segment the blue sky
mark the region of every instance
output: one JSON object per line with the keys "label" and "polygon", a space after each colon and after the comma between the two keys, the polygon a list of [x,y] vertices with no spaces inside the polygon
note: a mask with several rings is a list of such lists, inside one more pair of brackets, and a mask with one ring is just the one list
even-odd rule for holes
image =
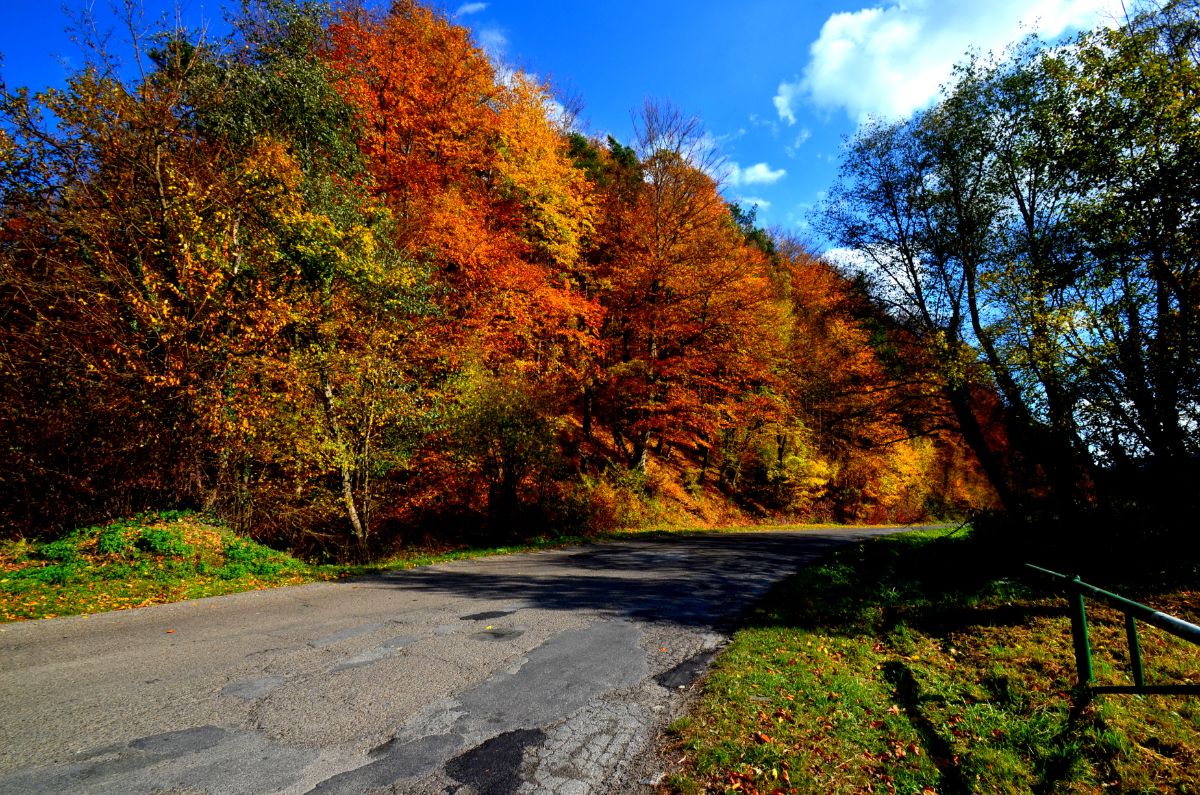
{"label": "blue sky", "polygon": [[[443,4],[446,15],[471,28],[477,41],[496,60],[548,78],[560,93],[583,103],[578,125],[586,132],[633,142],[632,114],[648,99],[670,102],[686,114],[698,116],[724,158],[725,196],[758,206],[759,223],[805,234],[812,209],[835,175],[842,141],[868,116],[901,117],[928,104],[968,47],[994,52],[1031,31],[1052,38],[1120,19],[1121,0],[878,0],[740,0],[608,0],[589,4],[552,0],[489,0]],[[78,50],[63,31],[69,17],[44,11],[38,3],[0,0],[0,51],[4,57],[1,73],[9,86],[41,87],[61,83],[65,68],[80,62]],[[164,13],[218,34],[225,30],[221,0],[144,0],[148,21]],[[103,0],[93,0],[102,28],[114,25]],[[84,2],[67,0],[67,8],[83,8]],[[117,29],[114,41],[128,38]]]}

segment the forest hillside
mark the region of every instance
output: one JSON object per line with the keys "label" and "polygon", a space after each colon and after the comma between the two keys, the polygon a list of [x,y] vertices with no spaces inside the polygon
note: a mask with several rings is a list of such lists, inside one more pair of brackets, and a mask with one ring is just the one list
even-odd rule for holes
{"label": "forest hillside", "polygon": [[630,145],[580,132],[543,82],[490,61],[465,30],[439,11],[408,0],[381,9],[265,0],[245,5],[224,41],[166,29],[138,42],[142,76],[123,79],[111,52],[97,51],[61,91],[3,86],[0,113],[0,524],[5,535],[51,536],[76,526],[147,509],[205,509],[243,533],[308,555],[364,559],[420,538],[502,540],[549,531],[600,531],[628,525],[746,521],[913,522],[999,509],[1033,518],[1128,504],[1128,486],[1196,470],[1200,136],[1196,20],[1183,3],[1053,49],[1034,42],[1001,58],[967,61],[936,107],[903,123],[868,125],[848,146],[840,180],[818,220],[829,240],[858,258],[833,262],[786,233],[758,228],[754,211],[726,200],[701,123],[665,103],[646,103]]}

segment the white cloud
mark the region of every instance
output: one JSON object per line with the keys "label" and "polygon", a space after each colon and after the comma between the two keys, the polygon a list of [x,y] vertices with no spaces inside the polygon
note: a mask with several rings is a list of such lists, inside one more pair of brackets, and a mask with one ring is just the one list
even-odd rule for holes
{"label": "white cloud", "polygon": [[476,32],[477,42],[494,64],[499,64],[505,61],[508,39],[501,30],[493,28],[485,28]]}
{"label": "white cloud", "polygon": [[731,162],[726,165],[727,174],[725,179],[730,185],[735,186],[758,184],[768,185],[773,184],[783,178],[787,173],[785,169],[771,169],[764,161],[742,169],[736,162]]}
{"label": "white cloud", "polygon": [[794,125],[797,121],[793,107],[803,96],[802,86],[800,82],[788,82],[784,81],[779,86],[777,95],[773,99],[779,117],[789,125]]}
{"label": "white cloud", "polygon": [[722,147],[726,144],[731,143],[746,136],[748,131],[745,127],[740,127],[733,132],[713,137],[713,141],[718,145]]}
{"label": "white cloud", "polygon": [[792,143],[784,149],[788,157],[792,158],[796,157],[800,148],[811,138],[812,134],[811,130],[805,127],[800,129]]}
{"label": "white cloud", "polygon": [[736,199],[739,204],[747,208],[756,208],[759,210],[766,210],[770,208],[772,203],[765,199],[759,197],[749,196],[737,196]]}
{"label": "white cloud", "polygon": [[779,122],[775,119],[765,119],[756,114],[751,114],[749,118],[750,123],[753,128],[764,128],[768,130],[773,137],[778,137],[781,129]]}
{"label": "white cloud", "polygon": [[810,46],[808,62],[799,78],[781,83],[773,102],[781,120],[795,125],[800,102],[807,101],[825,109],[841,109],[858,122],[872,115],[888,118],[904,117],[928,105],[936,96],[939,86],[950,77],[953,64],[961,60],[968,48],[997,52],[1030,32],[1053,38],[1068,32],[1110,23],[1123,17],[1119,0],[892,0],[883,6],[833,14],[825,21],[818,39]]}
{"label": "white cloud", "polygon": [[462,5],[453,13],[453,17],[457,18],[474,14],[481,12],[488,7],[488,3],[482,2],[470,2]]}
{"label": "white cloud", "polygon": [[871,266],[868,257],[857,249],[843,248],[831,248],[824,251],[821,256],[828,262],[838,267],[854,273],[867,272]]}

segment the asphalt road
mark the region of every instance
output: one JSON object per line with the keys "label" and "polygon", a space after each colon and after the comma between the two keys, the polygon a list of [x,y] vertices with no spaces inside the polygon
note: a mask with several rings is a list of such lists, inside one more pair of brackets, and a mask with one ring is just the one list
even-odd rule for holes
{"label": "asphalt road", "polygon": [[624,793],[642,791],[657,771],[656,736],[682,708],[688,692],[743,611],[774,582],[831,548],[887,530],[726,534],[666,540],[628,541],[443,564],[349,582],[314,584],[105,614],[0,626],[0,793],[211,793],[218,795],[273,793]]}

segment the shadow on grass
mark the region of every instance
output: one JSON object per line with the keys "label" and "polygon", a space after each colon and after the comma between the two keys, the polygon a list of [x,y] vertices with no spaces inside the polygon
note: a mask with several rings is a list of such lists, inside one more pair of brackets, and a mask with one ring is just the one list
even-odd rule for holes
{"label": "shadow on grass", "polygon": [[[1072,693],[1074,665],[1066,602],[1036,576],[1026,576],[1021,565],[1034,548],[1027,546],[997,552],[994,537],[925,532],[906,534],[832,551],[825,559],[779,584],[749,617],[747,630],[736,637],[695,723],[704,729],[685,733],[678,749],[689,762],[679,774],[680,791],[695,791],[731,776],[745,778],[765,792],[774,784],[757,771],[773,771],[768,745],[753,745],[754,712],[730,706],[746,699],[772,698],[801,727],[838,725],[839,756],[832,756],[807,727],[782,741],[803,757],[792,770],[837,768],[863,778],[846,786],[895,785],[897,791],[1053,793],[1137,779],[1126,791],[1192,791],[1195,734],[1185,708],[1162,716],[1134,701],[1108,702],[1096,709]],[[1152,773],[1130,749],[1165,731],[1180,738]],[[1096,636],[1120,643],[1124,626],[1096,619]],[[1173,599],[1171,579],[1158,586],[1142,577],[1143,585]]]}
{"label": "shadow on grass", "polygon": [[1050,795],[1058,790],[1058,785],[1065,782],[1071,775],[1077,755],[1071,747],[1073,739],[1079,736],[1085,726],[1091,722],[1089,711],[1092,704],[1092,698],[1085,692],[1077,692],[1066,722],[1049,744],[1050,752],[1041,771],[1040,780],[1033,788],[1034,795]]}
{"label": "shadow on grass", "polygon": [[921,738],[922,743],[939,772],[940,778],[938,792],[944,795],[969,795],[972,791],[949,740],[943,736],[936,725],[926,717],[923,709],[924,705],[931,697],[923,696],[919,685],[911,669],[899,661],[889,661],[883,665],[884,676],[896,689],[896,698],[905,709],[911,724]]}
{"label": "shadow on grass", "polygon": [[1025,576],[1008,562],[979,558],[977,545],[969,538],[898,537],[885,544],[843,550],[801,580],[782,584],[783,591],[772,602],[774,609],[755,623],[764,626],[789,626],[849,637],[881,636],[901,624],[940,637],[978,627],[1010,627],[1026,625],[1034,618],[1066,616],[1066,605],[1049,605],[1029,600],[1053,593],[1033,589],[1012,575]]}
{"label": "shadow on grass", "polygon": [[[938,792],[957,795],[975,792],[976,766],[990,763],[970,759],[977,746],[955,742],[947,716],[984,700],[993,710],[997,737],[1020,732],[1029,706],[1027,692],[1044,673],[990,672],[986,656],[970,663],[959,657],[908,663],[918,641],[947,648],[955,637],[1018,631],[1039,619],[1067,617],[1066,603],[1046,602],[1051,593],[1014,578],[1008,558],[979,556],[981,545],[969,537],[925,537],[897,537],[884,542],[839,551],[821,564],[784,583],[768,600],[773,608],[752,623],[765,628],[788,628],[844,638],[881,656],[878,668],[939,775]],[[1037,792],[1052,792],[1076,770],[1080,750],[1073,743],[1087,719],[1085,705],[1079,704],[1054,727],[1054,739],[1043,749],[1017,749],[1010,745],[1003,753],[1029,754],[1026,762]],[[944,666],[963,667],[970,665],[975,673],[949,676]],[[1064,626],[1064,644],[1070,642]]]}

